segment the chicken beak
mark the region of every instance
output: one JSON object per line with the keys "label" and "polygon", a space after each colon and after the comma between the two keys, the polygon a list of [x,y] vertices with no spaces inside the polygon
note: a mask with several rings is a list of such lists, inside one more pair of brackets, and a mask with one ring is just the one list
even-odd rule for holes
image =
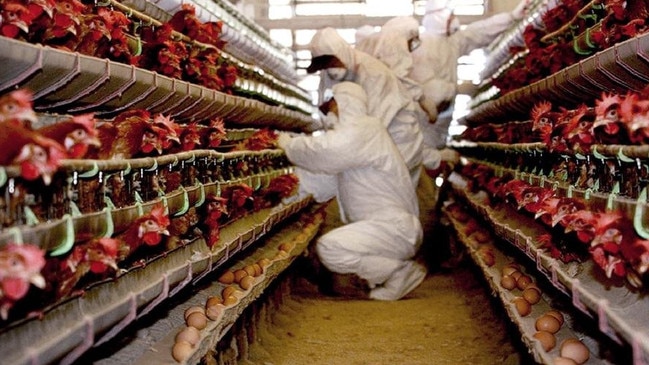
{"label": "chicken beak", "polygon": [[52,174],[48,173],[44,172],[46,173],[42,173],[42,175],[43,183],[47,186],[49,186],[51,184],[52,180]]}
{"label": "chicken beak", "polygon": [[88,145],[97,147],[101,147],[101,142],[98,137],[92,137],[88,138],[87,141],[86,141]]}
{"label": "chicken beak", "polygon": [[41,289],[45,288],[46,284],[45,278],[39,273],[34,275],[33,275],[29,278],[29,282],[35,286]]}
{"label": "chicken beak", "polygon": [[169,236],[170,234],[170,233],[166,228],[165,230],[161,230],[159,233],[163,235]]}

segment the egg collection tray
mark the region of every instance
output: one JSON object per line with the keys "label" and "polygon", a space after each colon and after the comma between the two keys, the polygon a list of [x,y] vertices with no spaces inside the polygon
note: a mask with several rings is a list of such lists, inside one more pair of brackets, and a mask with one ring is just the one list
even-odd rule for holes
{"label": "egg collection tray", "polygon": [[552,257],[549,252],[541,247],[537,239],[540,235],[547,233],[547,229],[514,209],[502,206],[492,207],[485,202],[485,195],[470,193],[463,183],[455,183],[453,191],[467,205],[490,225],[496,236],[506,241],[522,255],[532,267],[536,268],[536,272],[546,278],[548,282],[568,299],[570,306],[580,311],[596,325],[596,330],[605,335],[615,343],[628,344],[625,348],[633,364],[640,365],[646,364],[649,357],[649,322],[638,316],[638,313],[647,313],[649,309],[649,302],[644,299],[644,291],[630,288],[628,284],[605,277],[592,261],[564,263]]}
{"label": "egg collection tray", "polygon": [[[517,268],[523,273],[533,278],[537,276],[535,268],[527,268],[519,263],[517,256],[509,252],[496,238],[509,237],[500,235],[500,231],[493,231],[486,227],[481,227],[491,232],[489,242],[478,242],[469,234],[465,234],[467,223],[458,221],[450,214],[444,210],[446,216],[449,220],[458,239],[463,245],[473,261],[477,264],[483,273],[492,291],[493,295],[501,301],[510,319],[517,327],[521,334],[522,340],[533,356],[535,361],[541,364],[553,364],[556,357],[560,356],[561,344],[566,340],[572,338],[579,339],[588,349],[590,353],[588,361],[584,364],[612,364],[609,360],[599,358],[600,346],[598,340],[581,331],[583,315],[574,312],[574,308],[567,307],[555,298],[556,293],[545,285],[545,277],[531,281],[542,291],[540,301],[531,305],[531,311],[528,315],[518,309],[515,301],[522,297],[522,290],[516,288],[507,290],[502,284],[503,268],[510,266]],[[550,349],[546,351],[542,342],[534,337],[537,331],[536,321],[550,310],[557,310],[562,314],[564,321],[558,332],[554,333],[555,345]],[[486,259],[485,255],[493,256],[493,261]],[[459,189],[456,184],[455,190]]]}

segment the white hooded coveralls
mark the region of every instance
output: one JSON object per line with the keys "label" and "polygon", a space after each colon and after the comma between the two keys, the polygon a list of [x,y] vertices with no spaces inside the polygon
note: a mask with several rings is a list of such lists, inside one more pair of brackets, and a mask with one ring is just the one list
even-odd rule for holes
{"label": "white hooded coveralls", "polygon": [[410,93],[414,101],[415,111],[424,142],[422,150],[422,163],[427,169],[434,170],[440,166],[442,158],[437,148],[425,143],[427,137],[423,133],[428,130],[430,120],[437,119],[437,111],[436,107],[426,110],[427,104],[420,104],[423,92],[420,84],[410,76],[414,68],[412,54],[408,45],[408,40],[419,36],[419,22],[413,17],[402,16],[390,19],[382,26],[381,31],[365,37],[357,44],[355,48],[373,56],[388,66],[395,74]]}
{"label": "white hooded coveralls", "polygon": [[[364,52],[355,49],[351,46],[332,28],[325,28],[316,32],[310,43],[310,49],[313,57],[325,55],[332,55],[338,58],[345,66],[347,71],[344,81],[351,81],[360,85],[367,94],[367,110],[369,115],[378,118],[387,129],[409,168],[412,179],[413,186],[417,185],[421,170],[423,137],[417,119],[415,105],[409,93],[392,71],[380,61]],[[325,80],[325,84],[329,85],[336,82],[330,79],[325,72],[321,72],[321,77]]]}
{"label": "white hooded coveralls", "polygon": [[[324,266],[336,273],[353,273],[368,281],[371,287],[370,298],[382,300],[397,300],[415,288],[425,277],[425,269],[412,260],[422,241],[422,228],[418,218],[418,204],[408,171],[393,141],[378,119],[367,115],[367,99],[362,87],[350,82],[343,82],[333,86],[333,94],[339,108],[340,117],[333,129],[319,136],[300,136],[292,138],[281,146],[292,163],[296,165],[301,186],[316,186],[322,174],[333,176],[336,182],[335,191],[339,203],[341,218],[346,224],[329,232],[318,239],[316,246],[317,253]],[[331,180],[326,179],[323,191],[329,191]]]}
{"label": "white hooded coveralls", "polygon": [[[428,110],[444,102],[448,102],[452,104],[457,93],[457,73],[458,59],[476,49],[489,45],[499,34],[507,29],[515,20],[510,13],[500,13],[486,19],[477,21],[467,25],[464,29],[460,29],[447,36],[447,20],[451,10],[430,9],[421,21],[426,31],[420,34],[421,45],[412,52],[413,66],[410,77],[421,85],[425,102],[431,104],[424,109]],[[435,123],[422,125],[425,146],[440,149],[445,147],[448,128],[452,119],[452,106],[440,115]],[[440,1],[429,1],[430,5]]]}

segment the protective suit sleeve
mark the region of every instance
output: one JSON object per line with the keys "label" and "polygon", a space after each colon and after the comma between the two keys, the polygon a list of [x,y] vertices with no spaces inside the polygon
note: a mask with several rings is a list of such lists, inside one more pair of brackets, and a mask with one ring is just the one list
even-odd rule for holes
{"label": "protective suit sleeve", "polygon": [[315,173],[299,167],[295,167],[295,174],[299,180],[298,196],[312,195],[315,201],[320,203],[325,202],[335,197],[337,193],[337,180],[335,175]]}
{"label": "protective suit sleeve", "polygon": [[301,136],[292,138],[284,148],[285,153],[291,162],[300,167],[316,173],[335,174],[357,166],[364,161],[361,153],[351,153],[354,146],[363,146],[364,137],[371,132],[363,133],[360,129],[346,128],[340,128],[342,129],[329,131],[323,135],[317,136]]}
{"label": "protective suit sleeve", "polygon": [[458,44],[461,56],[469,53],[475,49],[487,46],[496,36],[508,28],[514,20],[510,13],[499,13],[488,18],[470,23],[467,27],[456,32],[450,36]]}

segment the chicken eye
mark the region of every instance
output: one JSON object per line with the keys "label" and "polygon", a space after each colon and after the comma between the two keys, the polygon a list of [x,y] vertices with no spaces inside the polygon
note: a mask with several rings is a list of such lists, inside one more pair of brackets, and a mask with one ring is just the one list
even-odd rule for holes
{"label": "chicken eye", "polygon": [[549,123],[548,122],[548,118],[547,117],[544,117],[540,118],[540,123],[545,124]]}
{"label": "chicken eye", "polygon": [[617,109],[611,109],[613,110],[609,110],[606,115],[608,119],[617,119],[618,115]]}
{"label": "chicken eye", "polygon": [[17,105],[13,103],[8,103],[4,106],[4,110],[8,113],[11,113],[15,111],[17,109]]}
{"label": "chicken eye", "polygon": [[73,132],[73,136],[77,138],[84,138],[86,136],[86,132],[82,129],[78,129]]}

